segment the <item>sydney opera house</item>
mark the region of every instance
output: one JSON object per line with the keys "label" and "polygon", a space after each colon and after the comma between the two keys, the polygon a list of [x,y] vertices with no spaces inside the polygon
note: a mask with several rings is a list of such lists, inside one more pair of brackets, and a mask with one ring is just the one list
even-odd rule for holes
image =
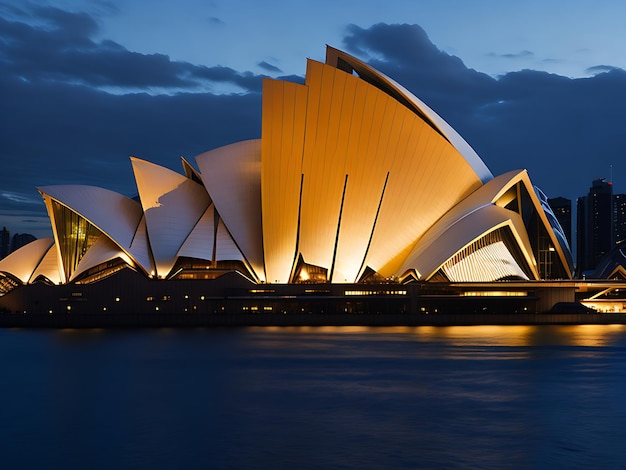
{"label": "sydney opera house", "polygon": [[217,281],[226,275],[253,286],[328,285],[396,285],[554,279],[571,279],[574,264],[564,234],[541,192],[533,186],[525,169],[494,176],[467,142],[434,111],[399,84],[362,61],[339,50],[327,46],[325,63],[308,60],[304,84],[265,78],[263,85],[261,138],[234,143],[195,156],[195,164],[183,159],[180,173],[137,158],[130,158],[138,195],[132,198],[98,187],[76,185],[38,187],[46,206],[55,238],[37,240],[0,261],[0,293],[5,295],[26,285],[83,286],[96,284],[130,271],[153,283],[173,281]]}

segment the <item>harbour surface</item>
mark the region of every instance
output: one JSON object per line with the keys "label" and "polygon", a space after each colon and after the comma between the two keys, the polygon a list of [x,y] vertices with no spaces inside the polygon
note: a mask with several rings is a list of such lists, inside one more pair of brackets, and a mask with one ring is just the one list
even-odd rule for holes
{"label": "harbour surface", "polygon": [[616,468],[623,465],[623,436],[626,431],[626,325],[510,325],[494,326],[190,328],[180,329],[0,329],[0,359],[3,375],[0,441],[3,468],[506,468]]}

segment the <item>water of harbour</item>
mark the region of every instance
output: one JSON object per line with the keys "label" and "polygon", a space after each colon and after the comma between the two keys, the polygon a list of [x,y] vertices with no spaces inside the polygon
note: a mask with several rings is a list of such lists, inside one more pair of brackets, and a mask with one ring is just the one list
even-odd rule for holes
{"label": "water of harbour", "polygon": [[59,330],[0,329],[1,398],[0,417],[0,460],[3,468],[289,469],[352,468],[376,469],[449,468],[501,469],[556,468],[623,468],[626,464],[626,326],[501,326],[385,328],[242,328],[220,329]]}

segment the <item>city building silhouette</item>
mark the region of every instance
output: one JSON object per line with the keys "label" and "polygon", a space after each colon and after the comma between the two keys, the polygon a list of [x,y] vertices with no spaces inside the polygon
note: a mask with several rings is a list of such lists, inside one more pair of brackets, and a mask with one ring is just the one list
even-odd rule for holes
{"label": "city building silhouette", "polygon": [[0,259],[4,258],[9,254],[10,250],[10,234],[9,230],[4,226],[1,232],[0,230]]}
{"label": "city building silhouette", "polygon": [[612,182],[608,182],[603,178],[593,180],[587,195],[577,198],[577,273],[581,278],[586,272],[594,270],[604,255],[612,249],[615,243],[614,205]]}
{"label": "city building silhouette", "polygon": [[615,194],[613,197],[613,213],[614,235],[614,242],[616,245],[626,240],[626,194]]}

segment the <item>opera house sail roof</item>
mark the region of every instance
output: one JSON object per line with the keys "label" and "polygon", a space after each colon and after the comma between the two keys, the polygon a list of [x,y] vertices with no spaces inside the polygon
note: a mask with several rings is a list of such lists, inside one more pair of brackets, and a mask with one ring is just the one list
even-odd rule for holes
{"label": "opera house sail roof", "polygon": [[308,60],[304,85],[267,78],[263,83],[261,138],[235,143],[195,156],[196,168],[183,158],[181,174],[135,157],[130,158],[139,198],[130,198],[102,188],[78,185],[40,187],[55,238],[36,241],[0,261],[0,294],[22,284],[44,281],[55,283],[91,283],[127,267],[156,279],[210,279],[235,270],[257,283],[333,282],[348,283],[375,281],[482,281],[571,278],[573,268],[569,246],[542,193],[533,187],[524,169],[494,177],[470,145],[436,113],[406,89],[362,61],[328,46],[325,63]]}

